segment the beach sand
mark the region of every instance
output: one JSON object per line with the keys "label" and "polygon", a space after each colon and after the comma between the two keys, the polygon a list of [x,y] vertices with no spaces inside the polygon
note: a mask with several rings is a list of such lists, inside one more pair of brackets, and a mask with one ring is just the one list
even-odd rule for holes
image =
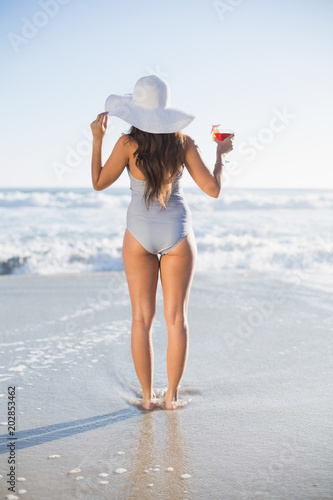
{"label": "beach sand", "polygon": [[[125,275],[121,272],[52,275],[51,276],[13,275],[0,277],[1,346],[0,406],[1,410],[0,443],[0,498],[12,493],[7,490],[8,459],[7,406],[8,386],[15,386],[16,417],[15,492],[12,497],[35,500],[112,499],[168,499],[172,500],[257,499],[333,499],[332,406],[332,330],[333,320],[330,288],[315,286],[295,273],[288,279],[265,273],[234,271],[209,276],[195,275],[189,306],[190,345],[189,358],[179,395],[185,406],[175,411],[165,411],[158,407],[154,412],[144,412],[139,408],[140,392],[131,356],[130,341],[131,312]],[[161,399],[167,384],[166,357],[167,334],[163,316],[162,292],[159,284],[153,338],[155,355],[154,390]]]}

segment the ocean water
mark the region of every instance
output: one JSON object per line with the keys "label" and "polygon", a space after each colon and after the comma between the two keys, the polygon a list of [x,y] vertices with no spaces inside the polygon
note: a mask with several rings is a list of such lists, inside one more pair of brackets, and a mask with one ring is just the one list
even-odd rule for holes
{"label": "ocean water", "polygon": [[[239,269],[253,271],[271,271],[281,273],[299,272],[326,275],[333,271],[333,190],[261,189],[246,189],[224,188],[219,199],[212,199],[196,188],[184,188],[184,194],[192,213],[193,225],[198,248],[197,272],[222,272],[226,269]],[[98,193],[91,188],[25,189],[0,189],[1,230],[0,239],[0,274],[46,274],[111,271],[123,269],[121,253],[123,235],[126,225],[126,212],[130,199],[130,189],[113,187]]]}

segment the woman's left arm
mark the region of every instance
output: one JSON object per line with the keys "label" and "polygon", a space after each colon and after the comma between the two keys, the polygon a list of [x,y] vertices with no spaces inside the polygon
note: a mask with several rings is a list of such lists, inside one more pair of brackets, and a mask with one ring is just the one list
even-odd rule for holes
{"label": "woman's left arm", "polygon": [[114,183],[119,177],[123,171],[129,160],[128,153],[125,143],[125,138],[121,137],[116,143],[110,156],[102,168],[102,145],[107,126],[107,112],[99,113],[96,120],[92,122],[90,126],[93,134],[92,161],[92,183],[95,190],[99,191],[105,189]]}

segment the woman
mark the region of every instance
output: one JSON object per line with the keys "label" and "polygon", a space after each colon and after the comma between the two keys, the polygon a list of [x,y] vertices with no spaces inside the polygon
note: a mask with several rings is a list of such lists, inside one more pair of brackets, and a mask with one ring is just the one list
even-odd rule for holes
{"label": "woman", "polygon": [[[188,335],[187,310],[196,257],[196,245],[191,223],[191,214],[185,201],[180,183],[183,169],[187,168],[191,176],[202,191],[212,197],[218,198],[221,188],[221,174],[225,154],[233,149],[233,136],[217,143],[216,162],[213,175],[203,161],[194,140],[181,132],[195,117],[170,106],[170,92],[168,84],[159,77],[153,75],[139,79],[132,93],[124,96],[110,95],[106,102],[106,112],[100,113],[91,125],[93,137],[92,166],[92,182],[95,190],[103,190],[113,184],[127,166],[131,184],[132,200],[127,211],[127,226],[124,237],[122,254],[132,307],[131,347],[135,369],[143,391],[142,407],[153,410],[156,397],[153,391],[153,368],[152,325],[155,312],[156,294],[159,271],[163,290],[164,312],[168,332],[167,371],[169,385],[164,399],[165,409],[175,409],[178,405],[178,390],[185,369],[188,353]],[[107,126],[107,114],[119,117],[132,125],[130,132],[121,136],[103,168],[101,161],[102,142]]]}

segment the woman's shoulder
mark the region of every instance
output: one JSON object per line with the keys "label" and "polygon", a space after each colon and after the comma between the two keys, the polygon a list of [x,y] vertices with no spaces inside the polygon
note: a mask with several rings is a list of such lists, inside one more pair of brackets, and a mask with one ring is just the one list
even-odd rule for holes
{"label": "woman's shoulder", "polygon": [[132,143],[132,137],[128,134],[123,134],[119,137],[118,141],[123,143],[123,145],[126,145],[130,143],[131,141]]}
{"label": "woman's shoulder", "polygon": [[190,136],[186,134],[183,134],[184,140],[187,147],[189,147],[195,145],[196,145],[196,143],[195,139],[194,139]]}
{"label": "woman's shoulder", "polygon": [[186,134],[183,134],[184,140],[184,147],[186,152],[188,152],[196,148],[198,149],[198,146],[194,139],[190,136]]}
{"label": "woman's shoulder", "polygon": [[127,134],[122,134],[119,138],[117,142],[120,145],[127,150],[130,151],[133,149],[135,150],[137,148],[137,144],[136,142],[131,135]]}

